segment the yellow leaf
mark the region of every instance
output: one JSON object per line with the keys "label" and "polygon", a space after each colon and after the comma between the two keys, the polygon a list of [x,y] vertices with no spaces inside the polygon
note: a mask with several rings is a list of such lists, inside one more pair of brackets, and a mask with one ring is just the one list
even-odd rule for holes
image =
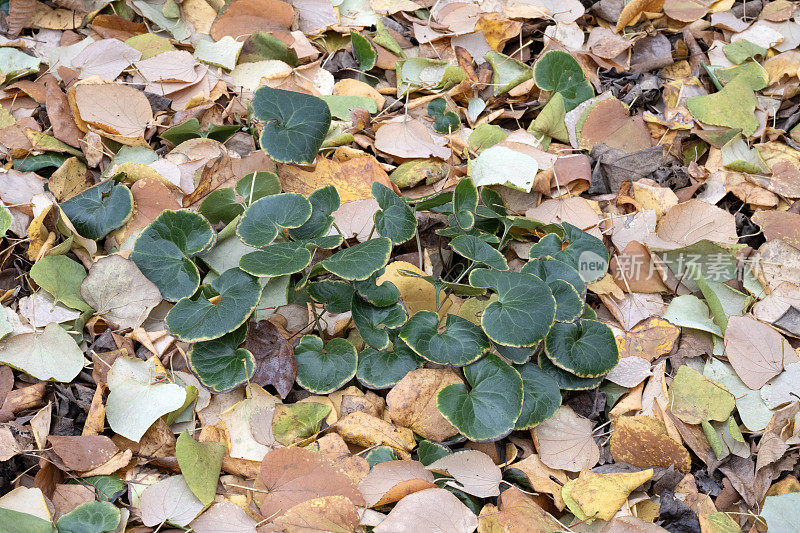
{"label": "yellow leaf", "polygon": [[600,474],[586,470],[582,470],[577,479],[569,483],[571,490],[565,485],[564,489],[568,494],[563,496],[566,502],[570,498],[578,505],[585,516],[592,519],[597,518],[609,521],[625,502],[629,494],[639,486],[652,478],[653,470],[648,469],[639,472]]}
{"label": "yellow leaf", "polygon": [[345,441],[364,447],[370,447],[378,445],[387,445],[394,449],[400,459],[410,459],[410,451],[414,449],[416,445],[413,432],[409,429],[395,426],[383,420],[359,411],[355,411],[342,418],[335,427],[336,432],[343,437]]}
{"label": "yellow leaf", "polygon": [[[392,282],[400,292],[401,298],[409,314],[412,315],[419,311],[424,310],[436,312],[436,290],[431,283],[417,276],[426,276],[425,272],[413,264],[403,261],[396,261],[386,266],[384,274],[377,279],[378,284],[388,281]],[[447,299],[438,311],[440,317],[444,316],[452,304],[452,300]],[[402,271],[408,271],[417,275],[405,275]]]}

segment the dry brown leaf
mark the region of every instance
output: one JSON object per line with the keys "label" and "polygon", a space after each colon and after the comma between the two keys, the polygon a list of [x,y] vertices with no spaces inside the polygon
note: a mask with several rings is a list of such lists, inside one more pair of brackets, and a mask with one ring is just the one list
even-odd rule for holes
{"label": "dry brown leaf", "polygon": [[502,472],[489,456],[482,452],[475,450],[467,450],[448,455],[439,459],[427,466],[429,470],[445,473],[455,478],[455,482],[451,485],[465,492],[481,498],[495,497],[500,494],[499,487],[502,477]]}
{"label": "dry brown leaf", "polygon": [[296,505],[274,520],[274,524],[286,533],[354,533],[359,523],[359,516],[356,507],[351,500],[344,496],[336,495],[307,500]]}
{"label": "dry brown leaf", "polygon": [[657,14],[662,11],[664,4],[664,0],[633,0],[626,4],[621,12],[617,21],[615,30],[618,33],[627,26],[635,24],[643,18],[647,18],[647,14]]}
{"label": "dry brown leaf", "polygon": [[117,453],[118,448],[107,436],[50,436],[48,438],[55,452],[69,469],[81,472],[89,471],[107,462]]}
{"label": "dry brown leaf", "polygon": [[81,147],[81,140],[83,133],[76,124],[66,96],[55,80],[48,80],[45,85],[46,89],[46,108],[48,117],[53,128],[53,134],[55,138],[68,144],[75,147]]}
{"label": "dry brown leaf", "polygon": [[398,501],[411,493],[430,488],[435,488],[433,474],[418,461],[405,460],[401,461],[388,461],[376,464],[367,475],[361,481],[358,486],[363,495],[368,507],[374,507],[384,505]]}
{"label": "dry brown leaf", "polygon": [[671,352],[680,335],[680,328],[659,317],[654,316],[638,324],[622,336],[616,337],[620,358],[635,356],[652,361],[661,356]]}
{"label": "dry brown leaf", "polygon": [[75,105],[80,119],[90,126],[96,128],[101,135],[107,136],[124,144],[136,145],[144,143],[143,136],[146,128],[153,120],[153,113],[149,102],[143,92],[129,86],[114,83],[104,84],[82,84],[77,86],[74,93]]}
{"label": "dry brown leaf", "polygon": [[418,158],[437,157],[446,160],[450,155],[450,149],[445,146],[443,142],[435,140],[428,128],[421,121],[413,119],[385,122],[377,131],[375,137],[375,148],[389,155],[401,158]]}
{"label": "dry brown leaf", "polygon": [[663,422],[655,418],[647,416],[620,416],[614,422],[614,430],[611,436],[611,453],[616,462],[626,462],[639,467],[662,467],[667,468],[672,465],[681,472],[688,473],[691,467],[691,457],[683,445],[670,437]]}
{"label": "dry brown leaf", "polygon": [[575,413],[570,407],[561,406],[552,417],[535,427],[532,432],[542,462],[550,468],[559,469],[575,472],[594,467],[600,458],[600,450],[592,437],[593,425],[592,421]]}
{"label": "dry brown leaf", "polygon": [[260,504],[260,510],[263,516],[276,516],[281,515],[297,504],[317,498],[328,496],[344,496],[357,505],[365,505],[364,498],[349,477],[338,469],[324,456],[302,448],[280,448],[270,452],[264,457],[259,478],[268,491]]}
{"label": "dry brown leaf", "polygon": [[389,416],[394,423],[412,430],[423,437],[435,441],[444,441],[457,434],[458,430],[443,417],[436,406],[436,398],[439,391],[449,385],[462,382],[461,378],[452,370],[444,369],[418,369],[410,372],[395,385],[386,397]]}
{"label": "dry brown leaf", "polygon": [[672,207],[664,216],[657,227],[657,235],[662,239],[676,243],[682,246],[687,246],[704,239],[721,244],[736,244],[738,240],[735,219],[733,215],[715,206],[696,199],[692,199]]}
{"label": "dry brown leaf", "polygon": [[381,419],[367,414],[361,411],[355,411],[340,419],[334,428],[337,433],[343,437],[345,441],[365,447],[380,445],[386,445],[392,447],[400,459],[410,459],[410,453],[416,446],[413,431],[407,428],[395,426]]}
{"label": "dry brown leaf", "polygon": [[363,199],[372,198],[371,189],[373,183],[378,182],[390,188],[393,187],[388,175],[377,160],[370,154],[341,161],[323,158],[318,158],[315,167],[311,170],[291,165],[279,165],[278,173],[284,192],[293,192],[307,195],[325,185],[334,185],[339,192],[342,204]]}
{"label": "dry brown leaf", "polygon": [[243,36],[247,36],[258,31],[263,31],[272,33],[287,44],[294,42],[288,30],[294,21],[295,11],[291,5],[281,0],[234,0],[226,5],[211,27],[210,34],[213,39],[218,41],[227,35],[236,39]]}
{"label": "dry brown leaf", "polygon": [[472,533],[478,526],[478,518],[459,500],[449,491],[439,488],[431,488],[411,494],[400,500],[385,519],[373,529],[374,533],[418,533],[423,531],[433,533]]}
{"label": "dry brown leaf", "polygon": [[523,533],[534,530],[538,533],[556,533],[563,530],[563,526],[551,515],[545,511],[529,496],[515,486],[503,492],[499,499],[500,511],[497,517],[497,522],[503,533]]}
{"label": "dry brown leaf", "polygon": [[755,390],[760,388],[770,380],[782,372],[785,364],[796,362],[798,358],[794,350],[787,340],[777,331],[771,327],[748,316],[731,316],[725,331],[725,354],[739,377],[748,387]]}
{"label": "dry brown leaf", "polygon": [[538,454],[533,453],[524,459],[509,466],[520,470],[526,475],[532,488],[537,492],[542,492],[551,495],[557,508],[563,511],[565,504],[561,495],[561,487],[570,479],[563,470],[556,470],[549,467],[542,462]]}

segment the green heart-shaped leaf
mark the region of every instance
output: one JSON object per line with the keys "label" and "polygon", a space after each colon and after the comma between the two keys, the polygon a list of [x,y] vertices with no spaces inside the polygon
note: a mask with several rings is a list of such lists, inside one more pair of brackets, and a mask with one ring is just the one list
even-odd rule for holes
{"label": "green heart-shaped leaf", "polygon": [[548,257],[553,257],[562,251],[563,245],[562,239],[556,233],[548,233],[530,248],[529,253],[529,257],[532,259]]}
{"label": "green heart-shaped leaf", "polygon": [[[173,335],[187,342],[197,342],[215,339],[235,330],[245,322],[257,305],[261,296],[261,286],[256,278],[236,267],[226,271],[211,283],[207,285],[196,296],[183,298],[170,310],[165,319],[166,324]],[[209,294],[208,298],[219,295],[219,301],[215,304],[208,300],[204,292]]]}
{"label": "green heart-shaped leaf", "polygon": [[417,221],[414,213],[405,201],[383,184],[374,181],[372,185],[372,193],[381,209],[376,212],[374,218],[375,228],[381,236],[390,238],[395,245],[405,242],[414,237],[417,227]]}
{"label": "green heart-shaped leaf", "polygon": [[194,495],[205,505],[210,505],[213,501],[215,496],[223,459],[226,449],[224,445],[216,442],[196,442],[185,429],[178,438],[175,447],[176,458],[184,479]]}
{"label": "green heart-shaped leaf", "polygon": [[389,344],[389,337],[387,329],[393,329],[401,326],[407,321],[407,315],[403,306],[398,303],[385,307],[374,306],[355,294],[352,299],[351,308],[353,322],[364,340],[369,345],[378,350],[384,350]]}
{"label": "green heart-shaped leaf", "polygon": [[266,196],[256,201],[244,212],[237,228],[237,234],[244,243],[250,246],[261,247],[269,245],[277,236],[280,228],[297,228],[304,224],[312,215],[312,205],[304,196],[294,193],[283,193],[279,194]]}
{"label": "green heart-shaped leaf", "polygon": [[377,283],[377,278],[384,273],[384,268],[372,274],[367,280],[353,282],[353,286],[360,295],[371,304],[380,307],[386,307],[397,303],[400,297],[400,293],[396,286],[391,282],[387,280],[379,285]]}
{"label": "green heart-shaped leaf", "polygon": [[521,272],[532,274],[545,281],[550,288],[556,301],[556,315],[555,320],[561,322],[571,322],[580,317],[584,309],[584,300],[586,287],[578,272],[568,264],[550,257],[546,257],[529,261],[522,267]]}
{"label": "green heart-shaped leaf", "polygon": [[516,430],[529,429],[546,420],[552,416],[561,404],[562,398],[558,384],[555,379],[534,363],[529,363],[515,367],[522,378],[524,393],[522,411],[515,425]]}
{"label": "green heart-shaped leaf", "polygon": [[236,201],[236,196],[234,190],[229,188],[214,190],[206,196],[201,203],[198,212],[206,218],[210,223],[215,224],[222,223],[227,224],[244,212],[244,207]]}
{"label": "green heart-shaped leaf", "polygon": [[456,131],[460,125],[460,118],[456,113],[450,111],[434,116],[433,130],[441,134],[447,134]]}
{"label": "green heart-shaped leaf", "polygon": [[376,350],[368,346],[358,354],[358,365],[356,377],[365,386],[372,389],[386,389],[392,387],[398,382],[409,372],[418,368],[421,360],[402,340],[394,339],[392,350]]}
{"label": "green heart-shaped leaf", "polygon": [[543,356],[539,358],[540,368],[555,379],[560,389],[565,390],[590,390],[599,386],[605,377],[587,378],[579,377],[554,365],[548,357]]}
{"label": "green heart-shaped leaf", "polygon": [[393,448],[389,446],[377,446],[369,451],[364,457],[369,464],[371,468],[380,463],[398,460]]}
{"label": "green heart-shaped leaf", "polygon": [[121,517],[120,510],[109,502],[91,501],[78,506],[68,513],[60,517],[57,524],[58,533],[102,533],[115,530],[119,525]]}
{"label": "green heart-shaped leaf", "polygon": [[355,291],[352,285],[348,282],[336,280],[324,280],[322,281],[309,283],[307,287],[308,294],[316,301],[323,304],[329,313],[343,313],[350,310],[353,295]]}
{"label": "green heart-shaped leaf", "polygon": [[71,308],[83,311],[88,311],[92,308],[83,300],[80,290],[83,281],[87,275],[85,268],[80,264],[62,255],[50,255],[40,259],[30,268],[30,277],[42,288],[52,295],[56,303],[60,302]]}
{"label": "green heart-shaped leaf", "polygon": [[515,364],[524,364],[532,357],[538,347],[516,347],[501,345],[496,343],[492,343],[496,351],[505,359]]}
{"label": "green heart-shaped leaf", "polygon": [[290,274],[303,270],[311,261],[312,257],[311,252],[300,243],[294,242],[274,242],[263,249],[246,254],[240,258],[239,267],[247,273],[257,276],[268,276],[272,277]]}
{"label": "green heart-shaped leaf", "polygon": [[556,366],[575,374],[580,377],[598,377],[606,374],[619,362],[619,356],[617,346],[613,333],[608,326],[596,320],[583,319],[570,323],[555,323],[548,334],[545,343],[546,354]]}
{"label": "green heart-shaped leaf", "polygon": [[383,237],[374,239],[342,249],[321,262],[322,266],[330,272],[346,280],[364,280],[385,266],[391,253],[392,243],[389,238]]}
{"label": "green heart-shaped leaf", "polygon": [[452,452],[449,448],[441,444],[427,440],[422,440],[419,444],[417,450],[417,454],[420,462],[426,467],[441,458],[451,454]]}
{"label": "green heart-shaped leaf", "polygon": [[605,274],[608,268],[609,260],[608,250],[601,240],[564,221],[561,225],[564,229],[563,243],[567,245],[559,252],[555,254],[553,258],[564,262],[576,269],[582,280],[588,283],[601,279]]}
{"label": "green heart-shaped leaf", "polygon": [[280,181],[275,173],[267,171],[259,171],[246,175],[237,181],[235,187],[236,192],[244,199],[245,205],[250,205],[261,198],[266,196],[280,193],[282,189]]}
{"label": "green heart-shaped leaf", "polygon": [[130,257],[146,277],[156,285],[167,300],[175,301],[194,294],[200,283],[199,271],[191,258],[207,250],[213,245],[216,235],[208,221],[200,215],[186,210],[173,211],[165,210],[148,226],[143,231],[137,239]]}
{"label": "green heart-shaped leaf", "polygon": [[247,326],[243,325],[235,330],[216,339],[193,344],[188,355],[188,364],[203,385],[215,392],[227,392],[251,379],[254,373],[255,365],[255,358],[249,350],[242,348],[238,348],[246,338]]}
{"label": "green heart-shaped leaf", "polygon": [[594,96],[594,91],[590,83],[585,79],[584,74],[577,60],[567,52],[559,50],[552,50],[547,52],[536,62],[533,72],[536,85],[542,89],[559,93],[564,97],[565,111],[570,111],[582,102]]}
{"label": "green heart-shaped leaf", "polygon": [[482,269],[476,269],[471,272],[469,278],[470,284],[477,287],[492,288],[497,294],[498,300],[488,305],[481,318],[481,325],[490,339],[499,344],[518,347],[532,346],[540,342],[546,335],[554,321],[556,302],[547,284],[537,277],[530,274]]}
{"label": "green heart-shaped leaf", "polygon": [[505,258],[499,251],[476,236],[468,235],[459,235],[450,242],[450,247],[460,255],[466,258],[498,270],[508,270],[508,265]]}
{"label": "green heart-shaped leaf", "polygon": [[355,376],[357,365],[357,355],[355,347],[345,339],[335,338],[323,346],[323,341],[318,337],[306,334],[295,349],[295,356],[297,364],[297,382],[304,388],[315,394],[328,394],[338,389]]}
{"label": "green heart-shaped leaf", "polygon": [[125,185],[115,185],[113,180],[107,180],[84,191],[60,204],[61,209],[81,236],[94,240],[102,239],[110,232],[123,226],[130,217],[133,211],[133,197],[131,192]]}
{"label": "green heart-shaped leaf", "polygon": [[293,240],[302,241],[318,238],[326,235],[330,229],[334,220],[332,214],[340,207],[341,203],[340,195],[334,186],[330,185],[315,190],[307,199],[312,208],[310,217],[300,226],[289,230],[289,234]]}
{"label": "green heart-shaped leaf", "polygon": [[368,39],[355,31],[351,30],[350,34],[352,46],[353,54],[359,65],[360,70],[365,71],[371,70],[375,65],[377,58],[377,52]]}
{"label": "green heart-shaped leaf", "polygon": [[264,86],[257,90],[252,101],[252,106],[255,118],[265,123],[260,138],[261,148],[273,159],[283,163],[312,164],[323,142],[330,126],[331,118],[329,107],[322,99],[307,94]]}
{"label": "green heart-shaped leaf", "polygon": [[523,403],[523,383],[520,374],[512,367],[492,353],[463,368],[464,375],[470,388],[461,383],[449,385],[440,390],[437,396],[437,405],[440,412],[448,421],[470,440],[479,441],[492,441],[500,439],[512,431],[521,412]]}
{"label": "green heart-shaped leaf", "polygon": [[474,213],[478,204],[478,190],[471,178],[466,177],[461,179],[454,190],[452,202],[453,212],[459,227],[464,230],[468,230],[472,228],[475,222]]}
{"label": "green heart-shaped leaf", "polygon": [[410,318],[399,334],[400,338],[415,352],[422,357],[437,364],[455,366],[464,366],[477,360],[490,348],[491,344],[481,328],[469,321],[457,315],[447,314],[446,327],[442,333],[438,333],[439,315],[431,311],[419,311]]}

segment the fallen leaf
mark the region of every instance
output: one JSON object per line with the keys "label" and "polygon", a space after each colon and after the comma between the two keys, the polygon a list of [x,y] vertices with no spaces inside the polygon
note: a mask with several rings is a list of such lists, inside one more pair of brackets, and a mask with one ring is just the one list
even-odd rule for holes
{"label": "fallen leaf", "polygon": [[582,470],[577,479],[569,482],[565,486],[565,501],[571,499],[578,505],[578,509],[570,507],[573,512],[580,511],[581,515],[577,515],[580,519],[593,518],[598,518],[609,521],[625,502],[629,494],[640,485],[651,479],[653,475],[653,469],[632,473],[619,473],[599,474],[586,470]]}
{"label": "fallen leaf", "polygon": [[187,525],[194,520],[204,507],[202,503],[196,498],[181,475],[169,477],[148,487],[142,492],[140,504],[142,522],[147,526],[158,526],[168,521],[182,527]]}
{"label": "fallen leaf", "polygon": [[678,370],[669,389],[670,404],[670,411],[679,419],[690,424],[698,424],[704,421],[726,421],[735,405],[733,395],[722,386],[704,376],[689,366],[683,365]]}
{"label": "fallen leaf", "polygon": [[301,533],[315,531],[322,531],[334,533],[351,533],[355,532],[360,520],[356,507],[351,500],[344,496],[334,495],[307,500],[294,506],[274,520],[275,525],[287,533]]}
{"label": "fallen leaf", "polygon": [[439,391],[449,385],[462,382],[458,375],[450,370],[442,369],[416,369],[406,374],[392,389],[386,397],[389,417],[396,424],[412,430],[424,438],[435,441],[444,441],[457,434],[458,430],[443,417],[436,406],[436,398]]}
{"label": "fallen leaf", "polygon": [[502,473],[489,456],[482,452],[475,450],[467,450],[449,455],[435,461],[425,467],[431,470],[444,472],[455,478],[455,482],[450,482],[451,485],[469,494],[482,498],[492,497],[500,495],[499,486],[502,480]]}
{"label": "fallen leaf", "polygon": [[389,461],[376,464],[367,475],[359,483],[358,487],[363,495],[368,507],[376,507],[398,501],[411,493],[430,488],[436,488],[433,474],[418,461],[404,460],[406,461]]}
{"label": "fallen leaf", "polygon": [[478,526],[478,518],[449,491],[439,488],[432,488],[413,493],[399,501],[385,519],[374,528],[375,533],[409,533],[423,531],[434,533],[472,533]]}
{"label": "fallen leaf", "polygon": [[620,416],[614,420],[614,430],[611,437],[611,454],[617,462],[625,462],[638,467],[662,467],[666,468],[673,466],[681,472],[688,473],[691,467],[691,458],[688,452],[681,444],[670,437],[663,422],[655,418],[647,416]]}
{"label": "fallen leaf", "polygon": [[339,420],[334,430],[348,442],[366,447],[385,445],[392,447],[401,459],[410,459],[410,452],[417,445],[412,432],[409,428],[395,426],[383,420],[360,411],[354,411]]}
{"label": "fallen leaf", "polygon": [[292,346],[280,333],[276,326],[268,320],[262,320],[249,325],[245,346],[255,357],[257,365],[251,380],[262,386],[273,385],[283,399],[289,394],[296,378],[297,368]]}
{"label": "fallen leaf", "polygon": [[189,527],[197,533],[255,533],[257,522],[250,517],[242,508],[235,504],[227,501],[215,503],[199,516],[189,523]]}
{"label": "fallen leaf", "polygon": [[785,364],[798,361],[797,355],[787,340],[777,331],[765,324],[747,316],[730,316],[725,333],[725,354],[739,377],[750,389],[759,389],[770,380],[782,372]]}
{"label": "fallen leaf", "polygon": [[314,170],[306,170],[298,166],[282,165],[278,166],[278,173],[284,192],[293,192],[307,195],[325,185],[335,185],[340,195],[342,205],[352,201],[372,198],[372,184],[376,182],[392,188],[388,175],[375,158],[369,155],[365,155],[342,161],[322,158],[318,158]]}
{"label": "fallen leaf", "polygon": [[526,527],[538,533],[555,533],[563,530],[561,523],[543,509],[529,496],[516,487],[512,487],[502,493],[499,499],[500,511],[497,516],[497,521],[503,532],[514,533],[524,531]]}
{"label": "fallen leaf", "polygon": [[[142,92],[129,86],[113,83],[104,84],[81,84],[76,87],[74,95],[75,109],[81,122],[96,128],[101,135],[107,136],[124,144],[139,145],[144,142],[143,137],[145,129],[153,120],[153,114],[149,102]],[[80,121],[77,126],[82,127]]]}
{"label": "fallen leaf", "polygon": [[593,425],[591,421],[577,414],[570,408],[562,405],[551,418],[541,423],[532,430],[540,457],[541,461],[550,468],[578,472],[586,468],[593,468],[600,459],[600,450],[592,437]]}
{"label": "fallen leaf", "polygon": [[80,472],[89,471],[105,463],[118,452],[118,448],[107,436],[59,436],[50,435],[48,439],[54,451],[69,469]]}

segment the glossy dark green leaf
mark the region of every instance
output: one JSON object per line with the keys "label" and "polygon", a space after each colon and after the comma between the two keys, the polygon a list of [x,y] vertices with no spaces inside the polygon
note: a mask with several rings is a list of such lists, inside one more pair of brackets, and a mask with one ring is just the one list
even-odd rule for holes
{"label": "glossy dark green leaf", "polygon": [[603,380],[603,377],[589,378],[579,377],[554,365],[548,357],[542,355],[540,358],[540,368],[554,378],[561,390],[590,390],[598,387]]}
{"label": "glossy dark green leaf", "polygon": [[362,299],[358,295],[354,295],[352,300],[351,309],[353,322],[362,337],[367,344],[378,350],[384,350],[389,344],[389,336],[387,330],[401,327],[406,321],[407,315],[403,306],[399,303],[386,307],[377,307]]}
{"label": "glossy dark green leaf", "polygon": [[367,280],[353,282],[354,287],[361,297],[371,304],[380,307],[386,307],[397,303],[400,297],[400,293],[396,286],[390,281],[385,281],[377,285],[377,278],[384,273],[384,268],[372,274]]}
{"label": "glossy dark green leaf", "polygon": [[566,111],[571,110],[584,101],[594,96],[594,91],[591,85],[585,78],[582,70],[577,60],[567,52],[559,50],[552,50],[547,52],[536,62],[533,73],[536,84],[540,88],[548,91],[559,92],[563,96]]}
{"label": "glossy dark green leaf", "polygon": [[251,379],[255,369],[255,358],[249,350],[238,347],[244,342],[247,332],[247,325],[242,324],[239,328],[216,339],[193,344],[188,355],[189,366],[203,385],[215,392],[227,392]]}
{"label": "glossy dark green leaf", "polygon": [[454,191],[452,201],[453,213],[459,227],[464,230],[468,230],[473,227],[475,220],[474,213],[478,204],[478,191],[471,178],[465,177],[459,181]]}
{"label": "glossy dark green leaf", "polygon": [[313,239],[326,235],[329,231],[334,221],[332,215],[340,206],[341,202],[339,193],[334,186],[328,185],[314,191],[308,198],[312,208],[310,217],[300,226],[289,230],[289,235],[295,240],[306,240]]}
{"label": "glossy dark green leaf", "polygon": [[209,249],[214,243],[216,235],[208,221],[200,215],[186,210],[173,211],[165,210],[150,225],[146,227],[137,239],[130,257],[148,279],[158,286],[164,298],[173,301],[195,294],[200,282],[199,271],[191,258]]}
{"label": "glossy dark green leaf", "polygon": [[522,378],[524,394],[522,411],[515,425],[516,430],[529,429],[550,418],[561,404],[562,397],[558,384],[554,378],[533,362],[515,367]]}
{"label": "glossy dark green leaf", "polygon": [[429,440],[423,440],[419,442],[417,449],[418,459],[424,466],[428,466],[437,460],[442,458],[452,453],[450,449],[443,445]]}
{"label": "glossy dark green leaf", "polygon": [[417,229],[417,221],[413,211],[406,202],[390,189],[381,183],[376,182],[372,183],[372,193],[381,208],[374,215],[375,228],[381,236],[390,238],[395,245],[405,242],[414,237]]}
{"label": "glossy dark green leaf", "polygon": [[329,313],[342,313],[350,310],[353,296],[355,291],[352,285],[348,282],[336,280],[324,280],[322,281],[309,283],[307,287],[308,294],[316,301],[323,304]]}
{"label": "glossy dark green leaf", "polygon": [[522,272],[535,275],[544,281],[549,284],[555,280],[564,280],[573,286],[575,290],[581,297],[585,296],[586,286],[577,270],[570,265],[562,261],[548,257],[529,260],[520,271]]}
{"label": "glossy dark green leaf", "polygon": [[321,262],[322,266],[330,272],[346,280],[364,280],[385,266],[391,252],[392,246],[392,241],[384,236],[344,248]]}
{"label": "glossy dark green leaf", "polygon": [[561,279],[556,279],[549,282],[548,285],[556,301],[556,311],[555,320],[558,322],[571,322],[579,318],[582,314],[584,310],[584,302],[580,295],[570,283]]}
{"label": "glossy dark green leaf", "polygon": [[[197,295],[180,299],[166,316],[165,321],[171,333],[178,338],[187,342],[197,342],[215,339],[235,330],[245,322],[257,305],[261,296],[261,288],[258,279],[237,268],[232,268],[222,273],[219,277],[203,288]],[[216,304],[210,302],[208,298],[219,295],[220,299]]]}
{"label": "glossy dark green leaf", "polygon": [[516,347],[501,345],[493,342],[493,346],[502,357],[515,364],[523,364],[530,360],[539,346],[529,347]]}
{"label": "glossy dark green leaf", "polygon": [[196,118],[191,118],[179,124],[171,127],[161,133],[162,139],[166,140],[176,146],[190,139],[201,137],[200,124],[199,120]]}
{"label": "glossy dark green leaf", "polygon": [[460,125],[460,118],[456,113],[449,111],[442,114],[436,115],[434,118],[433,128],[437,133],[444,134],[452,133],[458,129]]}
{"label": "glossy dark green leaf", "polygon": [[386,389],[392,387],[398,382],[409,372],[418,368],[421,361],[415,353],[404,343],[400,340],[395,340],[391,349],[378,351],[368,346],[358,354],[358,367],[356,376],[363,385],[371,389]]}
{"label": "glossy dark green leaf", "polygon": [[508,270],[508,265],[506,260],[498,250],[477,237],[470,235],[461,235],[454,238],[450,243],[451,248],[463,257],[498,270]]}
{"label": "glossy dark green leaf", "polygon": [[324,140],[330,126],[331,118],[328,106],[323,100],[307,94],[264,86],[257,90],[252,101],[252,106],[255,118],[264,123],[260,139],[261,148],[273,159],[283,163],[310,164],[314,162],[316,155]]}
{"label": "glossy dark green leaf", "polygon": [[529,257],[532,259],[548,257],[553,257],[561,252],[563,244],[562,239],[554,233],[548,233],[530,248],[529,253]]}
{"label": "glossy dark green leaf", "polygon": [[522,410],[523,400],[523,382],[519,372],[492,353],[475,362],[464,367],[464,375],[469,387],[462,383],[452,384],[440,390],[437,396],[437,405],[441,414],[463,434],[472,441],[495,441],[507,435],[513,430]]}
{"label": "glossy dark green leaf", "polygon": [[244,207],[236,201],[236,196],[234,190],[229,188],[214,190],[206,196],[201,203],[198,212],[204,216],[212,224],[217,224],[221,222],[227,224],[244,212]]}
{"label": "glossy dark green leaf", "polygon": [[[503,217],[507,216],[507,210],[505,202],[500,194],[493,189],[488,187],[482,187],[480,193],[480,199],[484,206],[480,206],[493,213],[495,217]],[[482,216],[488,216],[488,213],[487,213]]]}
{"label": "glossy dark green leaf", "polygon": [[598,377],[606,374],[619,362],[619,356],[617,346],[613,333],[608,326],[596,320],[582,319],[571,323],[558,323],[554,324],[547,336],[545,343],[546,354],[556,366],[575,374],[580,377]]}
{"label": "glossy dark green leaf", "polygon": [[124,185],[115,185],[114,180],[106,180],[61,203],[60,206],[64,213],[81,236],[95,240],[103,238],[112,231],[121,227],[131,216],[133,209],[133,197],[131,191]]}
{"label": "glossy dark green leaf", "polygon": [[367,461],[371,468],[380,463],[398,460],[397,456],[395,454],[394,449],[388,446],[377,446],[369,451],[364,457]]}
{"label": "glossy dark green leaf", "polygon": [[249,205],[263,197],[280,193],[282,189],[280,181],[275,173],[267,171],[260,171],[248,174],[238,180],[235,186],[236,193],[244,199],[245,205]]}
{"label": "glossy dark green leaf", "polygon": [[539,278],[530,274],[482,269],[475,269],[469,275],[470,285],[494,289],[499,299],[488,305],[481,318],[481,325],[490,339],[499,344],[518,347],[532,346],[540,342],[546,335],[554,321],[556,302],[547,284]]}
{"label": "glossy dark green leaf", "polygon": [[260,250],[248,253],[240,258],[239,266],[243,271],[256,276],[267,276],[272,277],[290,274],[301,271],[311,262],[312,256],[311,252],[300,243],[288,241],[290,242],[274,242]]}
{"label": "glossy dark green leaf", "polygon": [[607,271],[609,262],[609,255],[607,249],[601,240],[564,221],[562,225],[564,229],[564,235],[563,242],[567,245],[553,257],[570,265],[577,270],[583,280],[588,283],[601,279]]}
{"label": "glossy dark green leaf", "polygon": [[359,69],[363,71],[369,71],[374,67],[377,59],[377,52],[369,40],[365,37],[355,31],[351,30],[350,34],[352,46],[353,54],[359,65]]}
{"label": "glossy dark green leaf", "polygon": [[473,362],[489,350],[491,343],[479,326],[459,316],[451,314],[447,314],[445,331],[438,333],[439,315],[431,311],[417,311],[404,326],[399,335],[402,340],[418,355],[432,362],[443,365],[456,366],[463,366]]}
{"label": "glossy dark green leaf", "polygon": [[121,514],[119,508],[108,502],[98,501],[91,501],[78,506],[68,513],[60,517],[57,523],[57,527],[58,533],[103,533],[116,530],[120,522]]}
{"label": "glossy dark green leaf", "polygon": [[207,131],[200,133],[203,137],[215,140],[220,143],[224,143],[243,127],[237,124],[225,125],[210,124]]}
{"label": "glossy dark green leaf", "polygon": [[249,246],[260,247],[268,245],[277,237],[280,228],[297,228],[301,226],[311,217],[312,211],[311,203],[302,195],[295,193],[283,193],[263,197],[249,206],[242,216],[237,228],[237,234],[242,241]]}
{"label": "glossy dark green leaf", "polygon": [[297,364],[297,382],[304,388],[315,394],[328,394],[338,389],[355,376],[357,365],[357,355],[355,347],[345,339],[335,338],[323,346],[323,341],[318,337],[306,334],[295,349],[295,356]]}
{"label": "glossy dark green leaf", "polygon": [[44,169],[51,168],[55,169],[61,166],[70,156],[63,154],[57,154],[52,152],[48,152],[43,154],[35,156],[30,156],[18,159],[14,159],[13,168],[21,172],[38,172]]}
{"label": "glossy dark green leaf", "polygon": [[430,101],[427,106],[427,113],[430,117],[434,118],[438,115],[444,114],[447,109],[447,101],[443,98],[437,98]]}
{"label": "glossy dark green leaf", "polygon": [[126,490],[126,486],[119,476],[115,474],[107,475],[90,476],[67,480],[66,484],[80,484],[93,487],[97,495],[98,500],[103,501],[115,501]]}

